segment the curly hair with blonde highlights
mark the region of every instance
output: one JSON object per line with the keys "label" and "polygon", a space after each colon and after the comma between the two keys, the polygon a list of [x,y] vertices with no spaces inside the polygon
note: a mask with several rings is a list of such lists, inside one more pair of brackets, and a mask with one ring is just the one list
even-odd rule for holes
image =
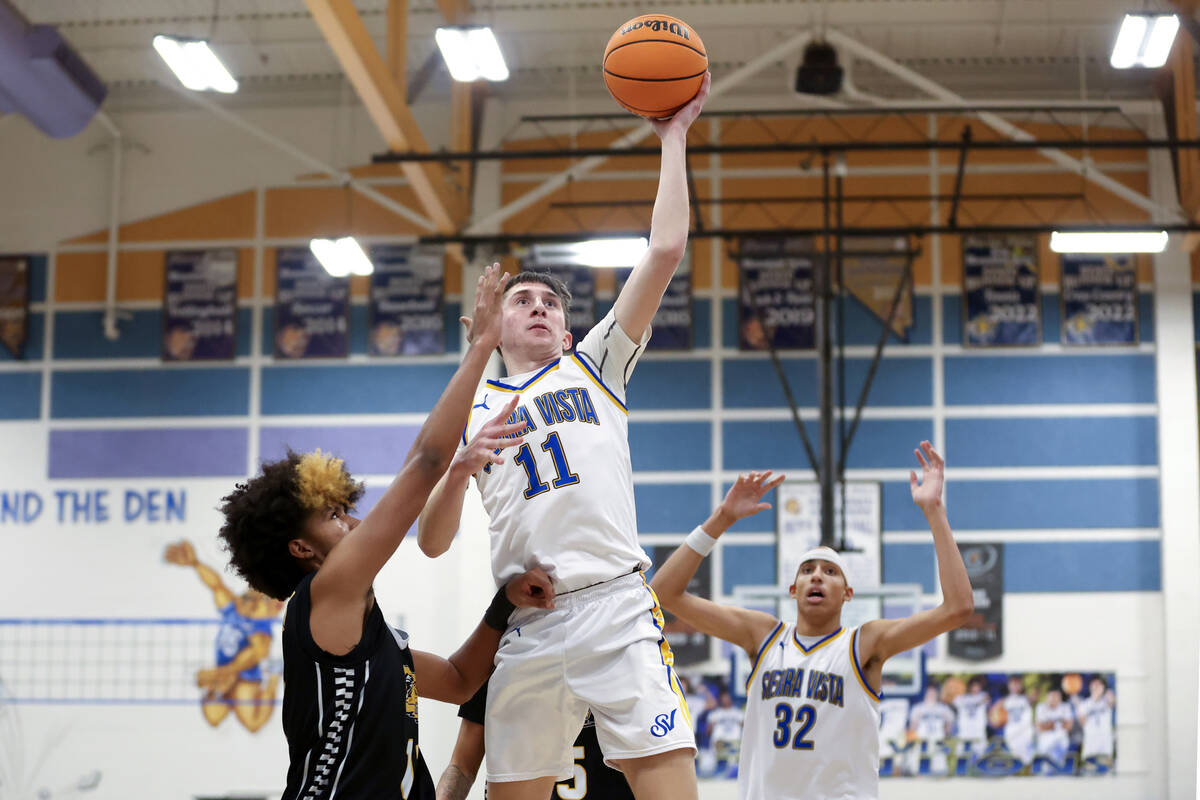
{"label": "curly hair with blonde highlights", "polygon": [[329,507],[353,507],[362,496],[363,486],[350,477],[341,460],[317,451],[305,455],[289,451],[284,459],[263,464],[261,474],[236,486],[234,491],[222,499],[221,509],[224,521],[219,533],[234,569],[253,588],[277,600],[287,600],[307,571],[289,551],[289,542],[304,535],[306,526],[313,513]]}

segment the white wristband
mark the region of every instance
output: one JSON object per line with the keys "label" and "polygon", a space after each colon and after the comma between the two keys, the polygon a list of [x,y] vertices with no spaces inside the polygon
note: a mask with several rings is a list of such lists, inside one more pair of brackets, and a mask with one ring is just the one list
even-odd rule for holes
{"label": "white wristband", "polygon": [[685,544],[692,549],[702,557],[709,555],[718,540],[710,536],[704,531],[702,527],[698,526],[685,538]]}

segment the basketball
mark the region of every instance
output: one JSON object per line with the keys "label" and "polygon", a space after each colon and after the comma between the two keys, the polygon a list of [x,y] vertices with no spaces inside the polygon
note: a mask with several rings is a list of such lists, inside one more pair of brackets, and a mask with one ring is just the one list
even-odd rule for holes
{"label": "basketball", "polygon": [[619,27],[609,40],[604,52],[603,67],[605,84],[613,98],[625,109],[640,116],[653,119],[669,118],[696,96],[709,66],[706,51],[698,34],[682,21],[664,14],[646,14],[634,18]]}

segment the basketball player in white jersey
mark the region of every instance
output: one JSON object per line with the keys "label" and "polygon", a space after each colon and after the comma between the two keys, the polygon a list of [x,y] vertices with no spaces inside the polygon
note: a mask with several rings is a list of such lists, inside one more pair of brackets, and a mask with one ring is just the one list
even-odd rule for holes
{"label": "basketball player in white jersey", "polygon": [[745,712],[734,705],[731,694],[726,690],[721,690],[717,707],[709,712],[706,719],[708,727],[708,737],[716,759],[716,771],[724,776],[730,776],[737,766]]}
{"label": "basketball player in white jersey", "polygon": [[927,755],[931,774],[944,775],[948,772],[947,754],[944,743],[949,736],[954,719],[954,715],[949,706],[942,702],[939,697],[939,688],[935,683],[926,687],[923,700],[919,703],[913,705],[910,711],[910,730],[917,744],[912,751],[912,775],[920,774],[921,762]]}
{"label": "basketball player in white jersey", "polygon": [[[606,762],[623,770],[638,800],[690,800],[696,797],[693,731],[663,629],[661,610],[640,574],[651,562],[638,543],[628,436],[626,389],[663,294],[685,253],[690,216],[685,165],[686,135],[707,97],[710,81],[706,74],[697,97],[667,121],[652,122],[662,142],[661,171],[647,250],[609,312],[573,349],[568,325],[569,291],[551,276],[523,272],[510,282],[504,298],[500,351],[508,376],[481,386],[462,439],[465,446],[421,514],[418,539],[425,553],[436,556],[448,548],[459,526],[464,493],[473,474],[490,520],[492,575],[500,583],[536,563],[552,575],[557,599],[553,612],[514,615],[498,652],[486,702],[485,748],[491,800],[545,800],[555,782],[573,775],[572,744],[590,707]],[[491,463],[487,449],[473,446],[479,432],[514,394],[520,401],[510,420],[525,422],[524,443],[505,464]]]}
{"label": "basketball player in white jersey", "polygon": [[1081,755],[1082,759],[1096,758],[1106,765],[1110,765],[1114,754],[1113,710],[1115,702],[1112,690],[1108,688],[1103,678],[1095,675],[1089,683],[1089,697],[1076,701],[1075,711],[1083,731]]}
{"label": "basketball player in white jersey", "polygon": [[1063,765],[1069,746],[1069,733],[1074,725],[1075,715],[1071,708],[1062,701],[1062,691],[1057,687],[1049,689],[1044,700],[1039,703],[1035,709],[1036,739],[1036,754],[1048,757],[1057,765]]}
{"label": "basketball player in white jersey", "polygon": [[987,712],[991,699],[985,690],[986,682],[977,676],[968,680],[968,691],[954,698],[952,703],[957,713],[957,734],[959,753],[969,753],[972,761],[977,760],[987,748]]}
{"label": "basketball player in white jersey", "polygon": [[797,623],[790,626],[763,612],[721,605],[686,593],[686,585],[721,533],[739,517],[730,510],[731,498],[757,501],[779,481],[765,483],[768,473],[740,477],[722,504],[656,572],[652,585],[668,609],[693,627],[742,647],[752,658],[739,771],[739,793],[743,800],[816,800],[878,797],[878,692],[884,663],[893,655],[905,652],[963,624],[974,610],[968,575],[951,532],[941,500],[945,464],[927,441],[915,452],[924,472],[922,482],[910,472],[911,497],[924,513],[933,533],[943,599],[941,605],[903,619],[875,620],[846,631],[841,624],[842,605],[853,597],[840,554],[822,546],[803,554],[791,591],[797,605]]}
{"label": "basketball player in white jersey", "polygon": [[1004,711],[1004,723],[1003,736],[1005,746],[1013,756],[1027,766],[1031,763],[1034,750],[1034,737],[1033,710],[1026,695],[1023,679],[1019,676],[1013,675],[1008,678],[1008,694],[996,702]]}

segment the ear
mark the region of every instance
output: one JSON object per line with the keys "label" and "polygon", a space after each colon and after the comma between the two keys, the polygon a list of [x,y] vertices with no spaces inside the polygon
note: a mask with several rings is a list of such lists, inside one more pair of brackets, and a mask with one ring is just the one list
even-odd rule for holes
{"label": "ear", "polygon": [[844,601],[851,601],[854,595],[854,591],[852,587],[847,586],[844,593]]}
{"label": "ear", "polygon": [[289,554],[298,559],[305,560],[312,558],[315,554],[311,546],[302,539],[297,538],[289,541],[288,546]]}
{"label": "ear", "polygon": [[564,332],[563,343],[563,352],[568,352],[571,348],[573,341],[572,333],[568,330]]}
{"label": "ear", "polygon": [[794,582],[788,587],[788,592],[790,597],[796,598],[796,586]]}

